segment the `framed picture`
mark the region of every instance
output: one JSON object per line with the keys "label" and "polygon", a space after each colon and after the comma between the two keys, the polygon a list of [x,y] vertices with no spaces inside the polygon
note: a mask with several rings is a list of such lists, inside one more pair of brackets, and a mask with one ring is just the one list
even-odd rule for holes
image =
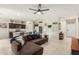
{"label": "framed picture", "polygon": [[5,23],[0,23],[0,28],[7,28],[7,24]]}

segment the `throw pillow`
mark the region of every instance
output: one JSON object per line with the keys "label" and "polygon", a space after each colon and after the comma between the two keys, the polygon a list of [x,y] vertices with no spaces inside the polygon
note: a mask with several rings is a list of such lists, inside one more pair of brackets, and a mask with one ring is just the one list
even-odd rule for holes
{"label": "throw pillow", "polygon": [[15,39],[20,42],[22,46],[24,45],[24,41],[22,36],[20,36]]}

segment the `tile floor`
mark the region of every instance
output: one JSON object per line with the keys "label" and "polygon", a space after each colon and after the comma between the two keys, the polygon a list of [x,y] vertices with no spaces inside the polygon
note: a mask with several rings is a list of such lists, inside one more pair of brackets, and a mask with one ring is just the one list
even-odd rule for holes
{"label": "tile floor", "polygon": [[58,40],[52,39],[53,40],[49,40],[48,43],[43,44],[42,47],[44,47],[44,51],[43,55],[70,55],[71,53],[71,39]]}
{"label": "tile floor", "polygon": [[[44,47],[44,51],[43,55],[70,55],[71,53],[71,47],[70,49],[71,45],[71,39],[68,38],[63,40],[58,40],[58,38],[52,37],[54,38],[49,38],[49,41],[46,43],[40,46]],[[3,39],[1,40],[0,41],[0,55],[9,55],[13,54],[11,50],[11,46],[9,40],[10,39]]]}
{"label": "tile floor", "polygon": [[11,40],[7,39],[1,39],[0,42],[0,55],[11,55],[12,54],[10,42],[9,41]]}

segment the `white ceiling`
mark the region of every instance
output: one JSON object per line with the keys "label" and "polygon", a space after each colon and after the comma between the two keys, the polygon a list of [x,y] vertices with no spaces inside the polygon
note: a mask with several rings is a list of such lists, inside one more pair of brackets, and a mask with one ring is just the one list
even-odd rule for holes
{"label": "white ceiling", "polygon": [[35,14],[36,15],[32,14],[35,12],[28,9],[31,8],[37,9],[35,8],[37,8],[37,4],[3,4],[1,5],[0,6],[0,17],[7,18],[11,18],[20,19],[24,20],[22,19],[29,20],[57,20],[59,16],[60,17],[68,17],[73,16],[71,17],[78,15],[79,13],[79,5],[75,4],[70,5],[72,4],[68,5],[70,4],[63,4],[65,5],[61,4],[55,4],[57,5],[53,4],[44,4],[43,3],[42,8],[49,8],[50,10],[43,13],[45,14],[41,15]]}

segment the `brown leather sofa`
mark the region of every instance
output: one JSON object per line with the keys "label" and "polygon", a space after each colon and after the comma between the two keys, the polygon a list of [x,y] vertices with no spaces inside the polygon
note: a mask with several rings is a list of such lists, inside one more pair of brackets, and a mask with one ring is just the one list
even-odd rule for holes
{"label": "brown leather sofa", "polygon": [[[33,37],[32,36],[26,36],[24,37],[25,44],[23,46],[19,42],[16,42],[16,40],[12,42],[12,44],[11,44],[12,46],[11,46],[12,47],[12,50],[14,52],[15,55],[42,55],[43,54],[43,47],[38,46],[48,41],[48,39],[46,35],[44,38],[41,38],[41,36],[40,37],[39,36],[35,36],[35,37],[33,36]],[[35,40],[34,38],[36,38]],[[34,38],[33,37],[34,37]]]}

